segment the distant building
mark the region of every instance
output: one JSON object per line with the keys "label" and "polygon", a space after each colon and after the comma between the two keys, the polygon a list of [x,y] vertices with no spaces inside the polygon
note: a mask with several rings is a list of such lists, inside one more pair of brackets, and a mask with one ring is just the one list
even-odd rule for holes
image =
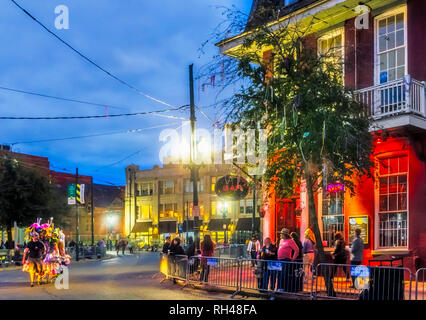
{"label": "distant building", "polygon": [[[94,184],[94,238],[95,242],[101,239],[105,239],[110,238],[115,240],[124,236],[123,231],[124,205],[124,187]],[[7,146],[0,146],[0,156],[9,158],[20,162],[25,167],[37,170],[49,179],[52,184],[55,184],[66,202],[66,198],[68,185],[76,183],[76,175],[72,173],[61,172],[50,170],[49,158],[14,152]],[[85,243],[91,243],[92,236],[91,227],[91,186],[93,179],[91,176],[83,175],[79,175],[78,180],[79,184],[85,184],[85,203],[79,206],[79,239]],[[60,226],[63,230],[69,242],[71,239],[76,240],[76,213],[74,205],[70,205],[68,215],[62,219]],[[23,229],[15,227],[13,236],[17,243],[23,242]],[[2,231],[2,240],[5,240],[5,235]]]}
{"label": "distant building", "polygon": [[[151,169],[141,170],[135,165],[130,165],[126,169],[125,214],[124,233],[136,239],[141,245],[157,243],[169,235],[176,236],[186,239],[194,236],[194,219],[192,211],[193,200],[192,185],[190,178],[190,170],[182,165],[170,164],[165,164],[162,168],[157,165]],[[253,209],[252,195],[251,190],[244,200],[224,201],[219,199],[215,192],[215,184],[218,179],[228,174],[236,172],[236,168],[229,164],[225,165],[212,165],[201,166],[199,175],[200,179],[198,183],[200,213],[199,222],[201,239],[205,233],[211,234],[213,240],[220,243],[225,240],[225,227],[227,231],[227,239],[234,243],[239,242],[244,242],[251,237],[251,221]],[[259,212],[261,205],[261,194],[257,201],[255,225],[257,231],[261,230]],[[222,205],[226,202],[228,206],[227,210]]]}

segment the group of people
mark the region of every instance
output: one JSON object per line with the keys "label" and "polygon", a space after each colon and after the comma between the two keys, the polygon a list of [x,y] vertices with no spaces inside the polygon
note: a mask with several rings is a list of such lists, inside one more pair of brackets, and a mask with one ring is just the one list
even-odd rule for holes
{"label": "group of people", "polygon": [[[185,251],[181,245],[181,240],[178,238],[171,239],[171,237],[167,237],[162,249],[162,253],[168,257],[168,273],[174,275],[174,274],[183,275],[186,271],[187,261],[186,257],[189,258],[195,256],[201,256],[203,258],[194,260],[190,271],[193,273],[197,272],[201,265],[200,278],[200,282],[208,282],[210,267],[207,262],[208,258],[206,257],[213,257],[215,249],[215,244],[212,240],[210,235],[206,234],[200,244],[200,248],[196,250],[196,244],[192,237],[188,237],[188,245]],[[172,281],[176,282],[175,277]]]}
{"label": "group of people", "polygon": [[69,265],[71,257],[65,253],[65,235],[59,228],[55,228],[52,220],[44,224],[40,224],[41,220],[40,219],[25,230],[25,236],[26,243],[22,259],[23,271],[30,273],[30,284],[32,288],[36,279],[38,284],[42,284],[44,279],[47,283],[53,279],[62,272],[63,266]]}
{"label": "group of people", "polygon": [[[274,290],[290,292],[302,290],[303,284],[303,280],[316,275],[312,268],[305,268],[306,265],[314,265],[317,261],[315,235],[310,227],[305,232],[305,239],[302,245],[298,234],[295,231],[290,233],[288,229],[283,228],[280,233],[280,240],[278,246],[272,243],[271,239],[268,237],[264,239],[264,245],[260,246],[260,241],[254,236],[248,245],[247,250],[251,258],[251,262],[258,280],[258,288],[266,290]],[[334,266],[332,272],[333,277],[337,271],[338,265],[342,265],[343,271],[349,281],[349,273],[345,265],[347,262],[349,253],[346,249],[346,245],[343,235],[338,232],[335,236],[335,247],[332,255]],[[351,248],[351,265],[361,265],[363,258],[364,243],[361,236],[361,229],[356,229],[354,239]],[[352,288],[354,285],[355,280],[352,276]]]}

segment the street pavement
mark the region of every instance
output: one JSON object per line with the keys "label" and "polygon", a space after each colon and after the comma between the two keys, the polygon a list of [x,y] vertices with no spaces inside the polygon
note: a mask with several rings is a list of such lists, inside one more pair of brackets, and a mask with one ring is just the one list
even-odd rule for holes
{"label": "street pavement", "polygon": [[0,272],[0,299],[9,300],[15,299],[68,300],[104,299],[123,300],[145,299],[160,300],[197,300],[204,299],[221,300],[230,299],[231,294],[210,292],[188,288],[182,289],[182,286],[174,284],[167,280],[162,282],[163,277],[158,273],[160,260],[159,253],[143,252],[135,254],[126,254],[99,261],[91,261],[72,263],[69,269],[69,289],[57,290],[54,284],[46,284],[30,287],[28,273],[17,270],[4,270]]}

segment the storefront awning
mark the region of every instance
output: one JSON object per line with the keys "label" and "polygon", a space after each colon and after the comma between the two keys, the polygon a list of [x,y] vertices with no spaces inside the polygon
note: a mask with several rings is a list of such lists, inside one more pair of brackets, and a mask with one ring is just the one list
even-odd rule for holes
{"label": "storefront awning", "polygon": [[213,219],[209,222],[208,226],[208,230],[211,231],[224,231],[224,227],[223,229],[224,224],[228,225],[231,223],[231,219]]}
{"label": "storefront awning", "polygon": [[[236,229],[234,230],[239,231],[251,231],[252,229],[252,218],[239,218],[237,222]],[[255,231],[260,229],[260,218],[256,217],[254,220]]]}
{"label": "storefront awning", "polygon": [[159,224],[159,234],[168,233],[176,233],[176,221],[160,221]]}
{"label": "storefront awning", "polygon": [[152,228],[152,222],[137,222],[134,226],[131,232],[132,233],[140,233],[149,232],[149,228]]}

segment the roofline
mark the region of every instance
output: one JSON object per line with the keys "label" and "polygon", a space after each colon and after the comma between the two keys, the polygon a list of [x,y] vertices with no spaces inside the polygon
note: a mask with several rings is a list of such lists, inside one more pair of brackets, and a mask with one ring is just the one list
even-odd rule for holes
{"label": "roofline", "polygon": [[[319,6],[329,3],[329,7],[331,7],[346,1],[347,0],[321,0],[323,1],[318,1],[297,10],[293,11],[282,17],[276,20],[265,23],[269,27],[273,27],[286,20],[287,20],[293,16],[296,16],[297,20],[301,19],[297,16],[307,11]],[[214,45],[221,49],[221,54],[225,54],[229,49],[234,48],[242,44],[242,39],[251,33],[253,31],[246,31],[231,38],[222,40]],[[240,43],[236,43],[228,49],[223,50],[222,48],[227,44],[238,41],[239,39]]]}

